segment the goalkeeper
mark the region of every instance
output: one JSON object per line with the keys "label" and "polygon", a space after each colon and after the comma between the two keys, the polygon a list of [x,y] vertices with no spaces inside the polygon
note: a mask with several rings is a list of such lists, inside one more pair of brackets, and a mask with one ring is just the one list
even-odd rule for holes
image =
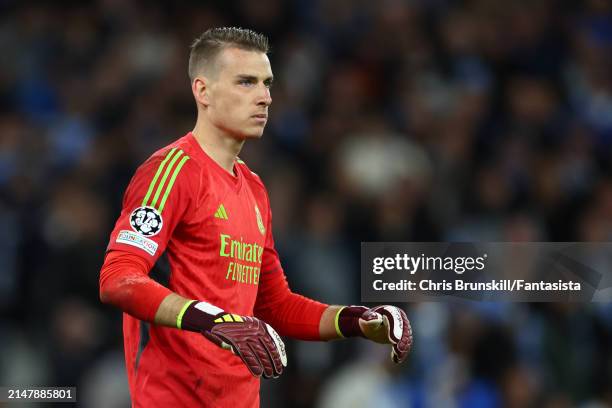
{"label": "goalkeeper", "polygon": [[393,362],[401,363],[410,352],[412,337],[409,321],[401,309],[391,306],[381,306],[371,309],[359,306],[329,306],[293,293],[289,288],[274,245],[269,199],[263,183],[237,156],[246,140],[261,138],[267,120],[273,76],[267,55],[268,45],[266,37],[248,30],[233,28],[219,28],[206,31],[192,44],[189,62],[189,75],[198,113],[195,129],[155,153],[138,168],[124,194],[122,211],[112,232],[100,278],[100,299],[122,309],[126,366],[133,407],[203,406],[218,407],[255,407],[259,405],[259,378],[273,378],[282,374],[287,360],[280,335],[306,340],[323,340],[361,336],[380,343],[390,344]]}

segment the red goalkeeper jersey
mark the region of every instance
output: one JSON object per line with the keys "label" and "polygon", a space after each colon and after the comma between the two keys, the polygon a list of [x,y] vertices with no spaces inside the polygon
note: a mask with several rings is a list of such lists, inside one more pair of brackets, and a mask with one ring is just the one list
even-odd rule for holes
{"label": "red goalkeeper jersey", "polygon": [[[260,179],[240,160],[235,163],[233,176],[225,171],[204,152],[192,134],[188,134],[171,145],[158,151],[139,167],[124,195],[122,212],[111,235],[108,250],[126,251],[143,257],[152,269],[150,276],[183,297],[207,301],[231,313],[253,315],[261,275],[281,271],[271,232],[271,214],[267,193]],[[253,377],[239,358],[209,342],[200,334],[149,324],[124,314],[124,337],[127,372],[134,406],[152,407],[187,406],[251,407],[259,405],[259,379]]]}

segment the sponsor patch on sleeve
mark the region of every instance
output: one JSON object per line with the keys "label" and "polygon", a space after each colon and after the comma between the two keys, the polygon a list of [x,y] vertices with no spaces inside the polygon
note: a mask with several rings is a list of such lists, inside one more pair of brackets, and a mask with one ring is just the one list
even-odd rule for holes
{"label": "sponsor patch on sleeve", "polygon": [[116,241],[117,243],[121,243],[133,246],[141,249],[153,256],[157,252],[158,244],[152,240],[144,237],[138,234],[131,231],[125,230],[121,230],[118,235]]}

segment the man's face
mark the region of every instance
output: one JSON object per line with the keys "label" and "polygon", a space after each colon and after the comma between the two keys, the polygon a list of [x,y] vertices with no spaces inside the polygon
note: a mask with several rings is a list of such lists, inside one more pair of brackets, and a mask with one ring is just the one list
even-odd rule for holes
{"label": "man's face", "polygon": [[233,137],[240,139],[261,137],[268,118],[268,109],[271,103],[270,88],[273,78],[269,59],[265,53],[253,51],[247,51],[236,48],[225,48],[217,57],[214,74],[210,76],[207,93],[208,99],[207,114],[213,125]]}

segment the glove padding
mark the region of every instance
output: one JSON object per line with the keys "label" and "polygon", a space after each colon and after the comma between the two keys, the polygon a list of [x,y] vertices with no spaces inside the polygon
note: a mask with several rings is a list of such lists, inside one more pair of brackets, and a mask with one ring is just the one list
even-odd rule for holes
{"label": "glove padding", "polygon": [[406,314],[403,310],[395,306],[383,305],[366,310],[359,319],[359,324],[365,337],[371,340],[379,343],[392,345],[391,355],[392,361],[398,364],[404,362],[411,350],[413,342],[412,329]]}
{"label": "glove padding", "polygon": [[227,313],[221,309],[206,302],[190,301],[177,316],[177,328],[203,334],[209,340],[226,350],[230,350],[241,359],[255,377],[276,378],[282,373],[287,361],[284,343],[276,331],[268,324],[254,317],[243,316]]}
{"label": "glove padding", "polygon": [[369,309],[363,306],[352,306],[344,307],[339,313],[337,317],[337,328],[340,336],[347,337],[361,336],[379,343],[392,345],[391,357],[394,362],[399,364],[406,359],[411,350],[413,342],[412,332],[410,323],[404,311],[396,306],[384,305]]}
{"label": "glove padding", "polygon": [[203,335],[216,344],[225,349],[231,350],[234,354],[241,358],[250,371],[255,377],[276,378],[282,373],[287,361],[284,344],[277,332],[268,324],[254,317],[240,316],[243,321],[227,322],[215,324],[209,331],[202,331]]}

